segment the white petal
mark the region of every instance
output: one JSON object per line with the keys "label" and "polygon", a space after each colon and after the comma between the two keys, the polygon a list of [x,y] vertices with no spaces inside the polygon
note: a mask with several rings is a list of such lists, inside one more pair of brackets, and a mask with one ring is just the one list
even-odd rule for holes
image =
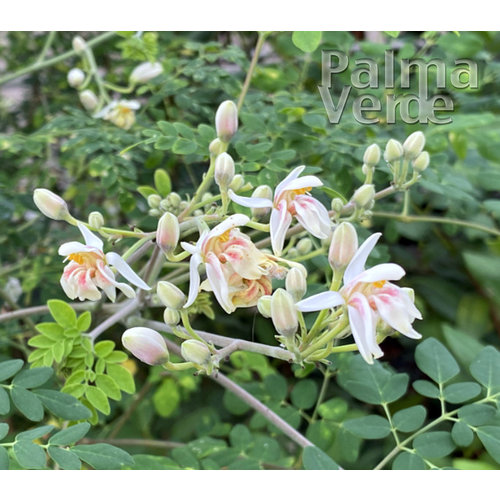
{"label": "white petal", "polygon": [[193,254],[197,253],[198,250],[196,246],[186,242],[181,242],[180,244],[182,248],[191,254]]}
{"label": "white petal", "polygon": [[382,233],[375,233],[368,238],[363,243],[359,248],[355,254],[351,261],[347,267],[344,274],[344,284],[348,284],[352,281],[363,271],[368,257],[371,252],[376,244]]}
{"label": "white petal", "polygon": [[73,253],[88,252],[93,250],[80,242],[68,242],[61,245],[58,250],[58,254],[62,256],[67,256]]}
{"label": "white petal", "polygon": [[373,267],[364,271],[355,278],[357,282],[371,283],[379,281],[389,281],[398,280],[402,278],[405,274],[404,269],[400,266],[396,264],[392,263],[383,263],[385,264],[380,264]]}
{"label": "white petal", "polygon": [[229,230],[238,226],[242,226],[246,224],[250,220],[249,217],[243,214],[234,214],[226,219],[222,222],[210,230],[208,237],[211,238],[215,237],[220,236]]}
{"label": "white petal", "polygon": [[377,295],[373,295],[372,298],[377,308],[377,310],[381,317],[390,327],[406,336],[411,337],[413,329],[411,325],[412,318],[406,309],[403,302],[393,297],[386,294],[381,294]]}
{"label": "white petal", "polygon": [[190,284],[187,302],[184,306],[184,309],[192,305],[196,299],[199,291],[200,279],[198,268],[201,262],[201,257],[199,253],[194,253],[190,260]]}
{"label": "white petal", "polygon": [[206,270],[207,278],[217,300],[223,309],[229,314],[233,312],[235,308],[231,301],[230,302],[228,284],[224,275],[220,261],[211,251],[207,257]]}
{"label": "white petal", "polygon": [[81,223],[79,221],[77,225],[84,238],[86,245],[96,248],[102,251],[103,247],[103,242],[86,227]]}
{"label": "white petal", "polygon": [[305,166],[298,166],[282,181],[279,183],[275,190],[275,200],[277,200],[280,196],[282,192],[282,191],[286,190],[289,183],[297,178],[302,172],[305,168]]}
{"label": "white petal", "polygon": [[278,208],[271,211],[270,224],[270,234],[273,251],[276,256],[281,255],[287,231],[292,221],[292,216],[288,211],[286,201],[284,200],[279,203]]}
{"label": "white petal", "polygon": [[136,294],[133,288],[127,284],[126,283],[116,282],[116,288],[120,289],[124,294],[127,298],[133,298],[137,295]]}
{"label": "white petal", "polygon": [[331,229],[331,222],[327,210],[321,203],[310,196],[302,195],[298,195],[292,203],[292,205],[296,212],[296,218],[307,231],[317,238],[324,239],[330,235]]}
{"label": "white petal", "polygon": [[273,202],[267,198],[251,197],[246,197],[240,196],[236,194],[230,189],[228,191],[229,198],[236,203],[242,206],[252,208],[265,208],[273,206]]}
{"label": "white petal", "polygon": [[318,177],[310,175],[306,175],[306,176],[295,179],[289,182],[282,190],[282,192],[292,190],[299,190],[299,189],[322,186],[323,183]]}
{"label": "white petal", "polygon": [[375,332],[373,319],[369,304],[365,296],[359,293],[354,293],[348,304],[348,313],[351,330],[356,344],[361,355],[369,364],[373,364],[373,347],[375,336]]}
{"label": "white petal", "polygon": [[149,290],[151,289],[133,270],[125,261],[122,257],[117,254],[113,252],[106,253],[107,262],[111,265],[115,267],[120,274],[124,277],[131,283],[136,286],[144,290]]}
{"label": "white petal", "polygon": [[344,300],[342,296],[337,292],[331,291],[327,291],[312,296],[302,300],[296,303],[296,306],[299,311],[306,312],[318,311],[335,307],[344,304]]}
{"label": "white petal", "polygon": [[132,110],[138,110],[140,107],[140,103],[136,100],[123,100],[125,101],[120,101],[119,105],[120,104],[121,104],[127,107]]}

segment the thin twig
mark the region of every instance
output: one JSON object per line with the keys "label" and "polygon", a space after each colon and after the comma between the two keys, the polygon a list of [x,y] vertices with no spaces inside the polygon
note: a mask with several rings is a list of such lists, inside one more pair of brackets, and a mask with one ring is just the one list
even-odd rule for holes
{"label": "thin twig", "polygon": [[81,441],[82,445],[83,444],[106,443],[117,446],[133,446],[150,447],[167,449],[171,449],[184,446],[184,443],[177,442],[171,441],[167,441],[148,439],[140,439],[124,438],[114,439],[110,438],[106,439],[94,439],[86,438]]}

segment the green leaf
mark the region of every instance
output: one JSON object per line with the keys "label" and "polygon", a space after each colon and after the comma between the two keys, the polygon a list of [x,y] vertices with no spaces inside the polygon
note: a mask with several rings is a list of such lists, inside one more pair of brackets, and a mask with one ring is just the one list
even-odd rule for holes
{"label": "green leaf", "polygon": [[316,383],[312,380],[306,380],[302,380],[297,383],[292,390],[290,395],[292,403],[297,407],[301,409],[308,409],[313,407],[317,399],[318,393],[318,388]]}
{"label": "green leaf", "polygon": [[90,410],[86,407],[76,398],[70,395],[53,390],[43,389],[37,389],[35,392],[45,407],[52,413],[57,416],[66,420],[80,420],[90,418],[91,414]]}
{"label": "green leaf", "polygon": [[108,365],[106,368],[107,374],[114,380],[121,390],[132,395],[135,391],[135,385],[133,377],[129,371],[123,367],[119,365]]}
{"label": "green leaf", "polygon": [[31,369],[22,371],[15,376],[11,384],[28,389],[38,387],[42,385],[50,379],[53,373],[52,368],[48,367],[40,367],[36,368],[31,368]]}
{"label": "green leaf", "polygon": [[227,448],[226,442],[220,439],[217,439],[207,436],[194,440],[187,445],[189,449],[193,452],[199,460],[224,449]]}
{"label": "green leaf", "polygon": [[52,436],[49,440],[49,444],[52,445],[65,446],[76,442],[81,439],[86,435],[90,428],[90,423],[84,422],[69,427],[58,432]]}
{"label": "green leaf", "polygon": [[476,429],[477,435],[484,446],[486,450],[496,462],[500,464],[500,427],[496,426],[484,426]]}
{"label": "green leaf", "polygon": [[243,415],[250,410],[250,406],[243,401],[231,392],[225,390],[223,397],[223,404],[226,409],[231,413],[235,415]]}
{"label": "green leaf", "polygon": [[182,468],[187,469],[199,469],[200,465],[198,460],[194,454],[187,446],[182,446],[184,447],[179,447],[172,450],[172,456],[179,464]]}
{"label": "green leaf", "polygon": [[281,455],[281,451],[278,442],[274,439],[268,436],[262,436],[257,436],[252,439],[252,446],[250,450],[246,452],[246,455],[251,458],[258,460],[259,462],[263,462],[274,463],[278,461]]}
{"label": "green leaf", "polygon": [[8,379],[20,371],[25,362],[19,359],[11,360],[0,362],[0,382]]}
{"label": "green leaf", "polygon": [[252,443],[253,439],[252,435],[246,426],[241,424],[236,424],[231,430],[229,437],[231,446],[241,451],[245,451]]}
{"label": "green leaf", "polygon": [[28,440],[22,440],[15,443],[13,447],[14,455],[21,466],[27,469],[40,469],[45,467],[46,461],[46,455],[43,449],[39,446]]}
{"label": "green leaf", "polygon": [[384,31],[384,33],[393,38],[397,38],[399,36],[400,32],[401,31]]}
{"label": "green leaf", "polygon": [[185,138],[179,137],[174,143],[172,147],[172,152],[175,154],[185,155],[194,153],[197,149],[197,144],[193,141]]}
{"label": "green leaf", "polygon": [[405,451],[397,455],[397,456],[393,462],[392,467],[393,470],[426,470],[426,465],[422,458],[415,453],[411,453]]}
{"label": "green leaf", "polygon": [[55,447],[50,445],[47,450],[50,457],[59,465],[61,469],[66,470],[81,470],[81,462],[77,455],[73,451],[62,448]]}
{"label": "green leaf", "polygon": [[93,386],[87,386],[85,391],[85,395],[91,405],[95,407],[99,411],[108,416],[110,412],[110,407],[108,399],[106,395],[102,390],[97,387]]}
{"label": "green leaf", "polygon": [[415,360],[419,369],[431,378],[438,383],[445,383],[458,374],[460,370],[457,362],[443,344],[433,338],[428,338],[419,344],[415,351]]}
{"label": "green leaf", "polygon": [[46,323],[41,323],[36,325],[36,329],[45,336],[55,341],[60,339],[63,334],[64,329],[56,323],[52,322],[48,322]]}
{"label": "green leaf", "polygon": [[363,417],[347,420],[343,424],[344,428],[355,435],[364,439],[380,439],[386,437],[391,433],[391,429],[388,420],[378,415],[371,415]]}
{"label": "green leaf", "polygon": [[107,356],[113,351],[115,347],[115,343],[112,341],[108,340],[104,340],[97,343],[94,348],[95,353],[98,357],[103,358]]}
{"label": "green leaf", "polygon": [[458,418],[467,424],[474,426],[478,426],[483,425],[488,423],[492,420],[496,413],[496,409],[492,406],[487,404],[476,404],[478,403],[464,406],[458,410]]}
{"label": "green leaf", "polygon": [[294,31],[292,36],[292,40],[295,46],[304,52],[314,52],[318,47],[321,41],[322,33],[321,31]]}
{"label": "green leaf", "polygon": [[103,374],[97,374],[95,382],[96,386],[104,392],[106,396],[112,399],[117,401],[121,400],[121,394],[120,390],[118,386],[110,376]]}
{"label": "green leaf", "polygon": [[85,311],[78,317],[76,325],[76,329],[80,332],[85,332],[90,328],[92,319],[90,311]]}
{"label": "green leaf", "polygon": [[318,412],[320,416],[324,419],[331,420],[337,422],[342,421],[344,417],[348,410],[348,406],[347,402],[340,398],[333,398],[321,404],[318,408]]}
{"label": "green leaf", "polygon": [[10,410],[10,400],[6,390],[4,388],[0,387],[0,415],[4,415],[7,414]]}
{"label": "green leaf", "polygon": [[54,340],[51,338],[45,335],[36,335],[28,340],[28,345],[32,347],[41,348],[43,349],[50,348],[54,345],[55,342],[58,342],[58,340]]}
{"label": "green leaf", "polygon": [[404,409],[397,412],[393,415],[393,423],[397,430],[404,432],[412,432],[416,430],[422,426],[425,421],[427,414],[426,408],[420,405],[415,406]]}
{"label": "green leaf", "polygon": [[272,374],[265,377],[264,382],[264,386],[267,393],[273,399],[280,402],[285,400],[287,396],[288,390],[288,384],[286,378],[278,374]]}
{"label": "green leaf", "polygon": [[113,363],[111,364],[117,363],[121,363],[125,362],[128,358],[127,354],[121,351],[114,351],[107,355],[105,359],[106,363]]}
{"label": "green leaf", "polygon": [[479,382],[488,389],[489,393],[495,393],[500,392],[500,354],[497,349],[491,346],[486,346],[479,354],[475,361],[471,364],[470,369],[472,376]]}
{"label": "green leaf", "polygon": [[418,380],[413,383],[413,387],[415,391],[424,396],[429,398],[440,399],[440,392],[438,387],[433,383],[429,381],[425,380]]}
{"label": "green leaf", "polygon": [[40,438],[45,435],[49,433],[54,429],[54,425],[44,425],[46,426],[41,426],[30,430],[19,433],[16,437],[16,441],[23,439],[34,440]]}
{"label": "green leaf", "polygon": [[452,428],[451,434],[453,441],[458,445],[456,446],[465,447],[469,446],[472,442],[474,437],[473,432],[468,425],[463,422],[457,421],[459,422],[455,422]]}
{"label": "green leaf", "polygon": [[315,446],[306,446],[303,451],[302,460],[303,458],[303,465],[306,470],[338,470],[341,468],[339,466],[333,459],[320,449]]}
{"label": "green leaf", "polygon": [[168,417],[176,410],[179,405],[181,398],[178,385],[173,378],[165,378],[153,395],[153,403],[157,413],[163,417]]}
{"label": "green leaf", "polygon": [[34,421],[39,421],[43,419],[44,412],[42,404],[36,395],[29,391],[21,387],[13,386],[11,393],[12,400],[17,409],[28,419]]}
{"label": "green leaf", "polygon": [[465,366],[469,366],[479,353],[484,346],[476,339],[470,335],[448,325],[443,325],[444,336],[452,352],[459,361]]}
{"label": "green leaf", "polygon": [[139,454],[135,454],[137,455],[133,455],[134,465],[129,467],[132,470],[179,470],[180,468],[178,464],[173,460],[167,457],[162,456]]}
{"label": "green leaf", "polygon": [[114,446],[104,443],[98,443],[100,444],[82,445],[73,446],[71,450],[83,461],[98,470],[106,470],[119,469],[124,466],[130,466],[134,464],[133,458],[126,452]]}
{"label": "green leaf", "polygon": [[77,323],[77,319],[75,311],[65,302],[61,300],[56,299],[52,299],[47,302],[50,312],[53,317],[58,324],[65,328],[76,327]]}
{"label": "green leaf", "polygon": [[8,434],[9,430],[9,425],[6,423],[0,423],[0,440],[1,440]]}
{"label": "green leaf", "polygon": [[9,456],[7,451],[4,447],[0,447],[0,470],[8,470],[9,468]]}
{"label": "green leaf", "polygon": [[447,456],[456,448],[449,432],[443,431],[437,431],[435,432],[427,432],[416,437],[413,441],[413,446],[416,450],[418,454],[425,458],[439,458]]}
{"label": "green leaf", "polygon": [[477,384],[473,382],[462,382],[449,385],[444,388],[443,394],[445,400],[453,404],[462,403],[471,399],[472,399],[481,393],[481,387]]}
{"label": "green leaf", "polygon": [[163,169],[157,169],[154,173],[154,183],[157,190],[162,197],[166,197],[171,191],[172,187],[170,177],[167,172]]}

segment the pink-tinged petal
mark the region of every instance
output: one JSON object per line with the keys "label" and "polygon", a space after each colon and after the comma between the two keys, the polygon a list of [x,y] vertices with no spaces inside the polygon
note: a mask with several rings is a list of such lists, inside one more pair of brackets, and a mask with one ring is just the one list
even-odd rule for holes
{"label": "pink-tinged petal", "polygon": [[133,270],[125,261],[122,257],[117,254],[113,252],[106,253],[106,259],[109,264],[115,267],[117,271],[131,283],[136,286],[144,290],[149,290],[151,289]]}
{"label": "pink-tinged petal", "polygon": [[412,336],[412,329],[411,323],[412,319],[405,307],[403,302],[387,294],[372,295],[372,299],[380,316],[390,327],[406,336]]}
{"label": "pink-tinged petal", "polygon": [[304,228],[315,237],[322,239],[326,238],[330,235],[331,229],[331,222],[327,210],[321,203],[310,196],[304,195],[298,195],[292,203],[292,206],[295,210],[297,219]]}
{"label": "pink-tinged petal", "polygon": [[275,195],[273,199],[278,200],[283,191],[288,189],[288,184],[297,178],[302,173],[306,166],[298,166],[284,179],[278,185],[275,190]]}
{"label": "pink-tinged petal", "polygon": [[87,272],[82,272],[77,276],[74,277],[78,280],[76,284],[77,288],[78,296],[80,300],[88,299],[89,300],[98,300],[101,298],[101,294],[92,280],[90,274],[90,270],[85,271]]}
{"label": "pink-tinged petal", "polygon": [[368,257],[371,252],[376,244],[382,233],[375,233],[368,238],[367,238],[363,244],[359,247],[353,258],[347,267],[344,274],[344,284],[348,285],[352,281],[363,271]]}
{"label": "pink-tinged petal", "polygon": [[276,256],[281,255],[287,231],[293,218],[287,209],[287,204],[285,200],[282,200],[277,207],[271,211],[270,224],[270,234],[273,251]]}
{"label": "pink-tinged petal", "polygon": [[196,246],[186,242],[181,242],[180,244],[182,248],[191,254],[195,254],[198,250]]}
{"label": "pink-tinged petal", "polygon": [[236,194],[230,189],[228,191],[229,198],[236,203],[242,206],[252,208],[269,208],[273,206],[273,202],[267,198],[251,197],[246,197],[240,196]]}
{"label": "pink-tinged petal", "polygon": [[61,245],[58,250],[58,254],[62,256],[67,256],[73,253],[77,253],[88,252],[94,250],[94,249],[87,246],[79,242],[68,242]]}
{"label": "pink-tinged petal", "polygon": [[222,222],[210,230],[208,237],[211,238],[220,236],[229,230],[238,226],[243,226],[250,220],[249,217],[243,214],[234,214],[226,219]]}
{"label": "pink-tinged petal", "polygon": [[76,287],[75,287],[73,282],[66,279],[64,275],[64,273],[60,280],[61,288],[62,286],[63,290],[70,299],[73,300],[77,297]]}
{"label": "pink-tinged petal", "polygon": [[312,296],[302,300],[296,303],[297,309],[302,312],[309,312],[318,311],[331,308],[336,307],[345,303],[343,297],[337,292],[331,291],[327,291]]}
{"label": "pink-tinged petal", "polygon": [[198,268],[201,262],[201,257],[199,253],[194,253],[190,260],[190,284],[187,302],[184,306],[184,309],[192,305],[196,299],[199,292],[200,281],[200,277],[199,273]]}
{"label": "pink-tinged petal", "polygon": [[405,274],[404,269],[400,266],[396,264],[392,263],[383,263],[385,264],[380,264],[373,267],[364,271],[355,278],[356,282],[371,283],[381,281],[392,281],[401,279]]}
{"label": "pink-tinged petal", "polygon": [[102,251],[103,247],[103,243],[100,238],[96,236],[84,225],[79,221],[77,225],[84,238],[86,245],[96,248]]}
{"label": "pink-tinged petal", "polygon": [[306,175],[306,176],[295,179],[291,181],[282,189],[281,193],[292,190],[300,190],[304,188],[309,188],[322,186],[323,183],[318,177],[310,175]]}
{"label": "pink-tinged petal", "polygon": [[217,300],[223,309],[229,314],[233,312],[235,308],[229,297],[229,288],[219,259],[212,252],[207,256],[206,269],[207,278]]}
{"label": "pink-tinged petal", "polygon": [[367,300],[365,296],[359,293],[354,293],[348,304],[348,313],[351,330],[354,339],[360,353],[367,363],[373,364],[374,344],[376,344],[376,338],[375,327],[371,310]]}

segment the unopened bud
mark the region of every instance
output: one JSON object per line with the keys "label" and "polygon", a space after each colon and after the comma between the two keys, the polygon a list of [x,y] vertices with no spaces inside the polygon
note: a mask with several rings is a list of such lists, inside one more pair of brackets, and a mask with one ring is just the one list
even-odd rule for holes
{"label": "unopened bud", "polygon": [[184,305],[186,301],[186,296],[178,287],[171,283],[167,281],[159,281],[157,287],[157,293],[162,303],[167,307],[177,310],[181,309]]}
{"label": "unopened bud", "polygon": [[259,298],[257,304],[257,308],[259,312],[262,316],[266,318],[270,318],[271,316],[271,302],[272,298],[270,295],[266,295]]}
{"label": "unopened bud", "polygon": [[98,105],[98,99],[94,92],[90,90],[85,90],[79,94],[80,101],[85,109],[89,111],[94,111]]}
{"label": "unopened bud", "polygon": [[178,220],[176,216],[169,212],[165,212],[159,220],[156,235],[156,243],[163,252],[167,254],[172,252],[176,247],[178,243],[180,235],[180,229]]}
{"label": "unopened bud", "polygon": [[329,250],[328,259],[333,270],[341,270],[345,269],[352,259],[358,248],[358,239],[356,231],[353,225],[348,222],[341,222],[336,228],[333,233],[333,235]]}
{"label": "unopened bud", "polygon": [[216,113],[215,120],[216,129],[217,135],[223,142],[228,143],[236,132],[238,128],[238,112],[236,104],[232,101],[228,100],[221,103]]}
{"label": "unopened bud", "polygon": [[178,310],[170,308],[167,307],[164,312],[164,321],[167,325],[172,326],[176,326],[180,321],[180,314]]}
{"label": "unopened bud", "polygon": [[233,178],[229,186],[229,188],[235,192],[237,192],[243,187],[245,180],[244,182],[244,177],[240,174],[236,174]]}
{"label": "unopened bud", "polygon": [[352,200],[358,208],[368,209],[372,208],[374,203],[375,189],[373,184],[365,184],[356,190],[352,197]]}
{"label": "unopened bud", "polygon": [[62,198],[49,190],[42,188],[34,189],[33,199],[36,206],[45,216],[55,220],[67,220],[70,216],[67,204]]}
{"label": "unopened bud", "polygon": [[342,199],[340,198],[333,198],[331,202],[331,209],[336,213],[340,213],[342,210],[344,206],[344,203]]}
{"label": "unopened bud", "polygon": [[305,255],[309,253],[312,249],[313,248],[313,244],[310,238],[303,238],[297,243],[296,248],[297,250],[300,255]]}
{"label": "unopened bud", "polygon": [[216,157],[223,153],[225,151],[225,147],[221,140],[218,137],[211,142],[209,146],[209,150],[210,154]]}
{"label": "unopened bud", "polygon": [[209,348],[202,342],[198,340],[192,339],[184,341],[181,345],[181,354],[183,358],[187,361],[203,367],[205,367],[210,364],[211,358],[211,354]]}
{"label": "unopened bud", "polygon": [[223,153],[216,157],[215,166],[215,170],[214,175],[215,181],[219,187],[223,189],[227,189],[234,177],[235,173],[235,167],[234,162],[231,156],[227,153]]}
{"label": "unopened bud", "polygon": [[70,86],[74,88],[78,87],[84,82],[85,78],[85,74],[81,69],[77,68],[73,68],[68,72],[67,76],[67,80]]}
{"label": "unopened bud", "polygon": [[214,195],[210,192],[207,192],[203,194],[201,200],[202,202],[206,202],[212,199]]}
{"label": "unopened bud", "polygon": [[88,221],[89,225],[94,229],[99,230],[104,224],[104,219],[103,215],[99,212],[98,211],[94,211],[89,214]]}
{"label": "unopened bud", "polygon": [[402,144],[398,141],[394,139],[390,139],[387,143],[384,154],[384,158],[387,163],[392,163],[402,158],[404,154],[404,150]]}
{"label": "unopened bud", "polygon": [[137,358],[147,364],[152,365],[160,365],[169,360],[169,354],[165,340],[161,334],[149,328],[143,327],[135,327],[126,330],[122,336],[122,340],[123,346]]}
{"label": "unopened bud", "polygon": [[280,288],[274,292],[271,301],[271,317],[275,328],[278,333],[286,337],[290,337],[294,335],[298,328],[298,319],[296,306],[292,295],[285,290]]}
{"label": "unopened bud", "polygon": [[419,154],[417,158],[413,161],[413,167],[416,172],[423,172],[428,166],[430,161],[430,157],[428,152],[427,151],[423,151],[423,152]]}
{"label": "unopened bud", "polygon": [[162,73],[163,70],[161,64],[158,62],[150,63],[152,62],[145,62],[138,65],[132,72],[129,79],[131,83],[146,83]]}
{"label": "unopened bud", "polygon": [[78,35],[73,38],[72,42],[72,46],[74,50],[77,54],[82,54],[86,49],[87,51],[87,45],[85,41],[81,36]]}
{"label": "unopened bud", "polygon": [[[273,193],[271,187],[267,185],[259,185],[254,191],[251,196],[253,198],[263,198],[267,199],[272,200]],[[260,207],[256,208],[251,208],[251,212],[253,217],[257,218],[261,218],[265,216],[270,212],[271,208],[269,207]]]}
{"label": "unopened bud", "polygon": [[166,199],[173,208],[178,208],[180,205],[182,200],[179,194],[175,192],[171,192],[167,197]]}
{"label": "unopened bud", "polygon": [[423,150],[425,143],[425,136],[420,130],[411,134],[406,140],[403,145],[405,155],[408,159],[413,160],[418,157]]}
{"label": "unopened bud", "polygon": [[161,196],[157,194],[152,194],[148,196],[147,201],[148,204],[150,208],[157,208],[159,207],[162,200]]}
{"label": "unopened bud", "polygon": [[285,282],[286,289],[292,296],[295,302],[300,301],[306,292],[307,288],[306,275],[302,270],[297,267],[293,267],[287,274]]}
{"label": "unopened bud", "polygon": [[380,160],[381,152],[380,147],[376,144],[371,144],[365,151],[363,159],[364,163],[370,167],[374,167]]}

